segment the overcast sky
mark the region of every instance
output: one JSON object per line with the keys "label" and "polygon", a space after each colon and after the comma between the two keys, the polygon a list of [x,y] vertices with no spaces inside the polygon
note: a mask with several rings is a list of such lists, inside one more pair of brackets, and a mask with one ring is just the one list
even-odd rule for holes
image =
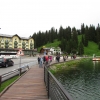
{"label": "overcast sky", "polygon": [[64,29],[65,28],[69,26],[72,28],[73,27],[77,27],[75,28],[79,29],[81,28],[81,24],[83,23],[86,25],[90,26],[90,24],[91,24],[97,27],[98,23],[100,23],[100,0],[0,0],[0,34],[4,34],[13,35],[17,34],[22,37],[28,37],[33,35],[33,33],[41,31],[41,32],[45,32],[46,30],[50,30],[52,26],[53,27],[58,30],[61,25]]}

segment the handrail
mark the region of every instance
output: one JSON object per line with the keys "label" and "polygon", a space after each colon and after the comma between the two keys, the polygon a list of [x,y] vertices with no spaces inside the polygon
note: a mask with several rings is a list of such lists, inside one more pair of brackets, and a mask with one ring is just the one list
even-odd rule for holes
{"label": "handrail", "polygon": [[73,99],[70,95],[64,88],[62,85],[55,77],[48,69],[49,66],[44,66],[44,80],[46,87],[46,88],[48,92],[48,98],[51,100],[73,100]]}
{"label": "handrail", "polygon": [[[21,76],[22,73],[28,70],[27,69],[29,69],[29,66],[28,65],[27,66],[26,65],[21,67],[21,68],[16,69],[7,73],[0,75],[0,87],[1,85],[5,81],[8,80],[9,78],[16,76],[16,75],[20,75]],[[26,69],[26,68],[28,68]]]}
{"label": "handrail", "polygon": [[[20,74],[26,71],[30,69],[28,68],[30,68],[34,65],[36,64],[34,62],[30,62],[28,63],[23,65],[19,68],[14,70],[1,75],[0,76],[0,87],[2,83],[10,78],[11,78],[17,75],[22,75]],[[27,69],[26,70],[26,68],[27,68]]]}

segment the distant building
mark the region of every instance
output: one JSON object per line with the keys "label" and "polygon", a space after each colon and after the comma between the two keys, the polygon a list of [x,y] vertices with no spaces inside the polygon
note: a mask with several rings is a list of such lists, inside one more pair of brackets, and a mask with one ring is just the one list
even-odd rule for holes
{"label": "distant building", "polygon": [[54,54],[59,53],[61,54],[61,48],[59,47],[52,47],[50,48],[41,48],[40,53],[48,52],[46,53],[50,54]]}
{"label": "distant building", "polygon": [[3,51],[1,50],[5,51],[9,50],[7,51],[12,51],[22,49],[25,51],[30,51],[34,50],[34,39],[31,37],[27,38],[25,37],[21,37],[16,34],[14,35],[10,35],[0,34],[0,51]]}

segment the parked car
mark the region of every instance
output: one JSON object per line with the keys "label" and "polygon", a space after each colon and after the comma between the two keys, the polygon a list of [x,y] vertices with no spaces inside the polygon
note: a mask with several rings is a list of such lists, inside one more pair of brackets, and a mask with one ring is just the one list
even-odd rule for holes
{"label": "parked car", "polygon": [[13,59],[7,58],[0,58],[0,66],[3,67],[13,66],[14,64],[15,63],[11,60]]}

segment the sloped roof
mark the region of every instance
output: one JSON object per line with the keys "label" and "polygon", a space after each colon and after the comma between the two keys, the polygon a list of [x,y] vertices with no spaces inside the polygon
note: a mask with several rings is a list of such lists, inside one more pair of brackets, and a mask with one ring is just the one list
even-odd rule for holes
{"label": "sloped roof", "polygon": [[29,39],[33,37],[21,37],[16,34],[14,35],[2,34],[0,34],[0,36],[5,37],[7,37],[12,38],[12,37],[17,35],[19,38],[24,39]]}
{"label": "sloped roof", "polygon": [[13,35],[1,34],[0,35],[0,36],[5,37],[12,37]]}

